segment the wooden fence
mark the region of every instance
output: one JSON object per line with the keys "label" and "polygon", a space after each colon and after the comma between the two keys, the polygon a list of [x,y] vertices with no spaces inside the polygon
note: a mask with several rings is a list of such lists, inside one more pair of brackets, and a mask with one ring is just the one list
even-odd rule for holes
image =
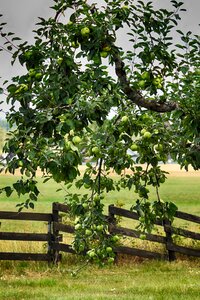
{"label": "wooden fence", "polygon": [[0,219],[3,220],[29,221],[43,222],[47,222],[47,231],[44,233],[36,233],[4,232],[0,232],[0,240],[19,241],[23,241],[46,242],[48,246],[47,247],[47,253],[26,253],[4,252],[0,252],[0,260],[17,260],[40,261],[46,261],[50,262],[54,260],[51,245],[54,240],[54,236],[52,230],[54,221],[53,214],[41,213],[14,212],[0,211]]}
{"label": "wooden fence", "polygon": [[[166,251],[163,253],[159,253],[140,249],[131,247],[127,247],[121,246],[116,248],[116,253],[121,253],[139,256],[148,258],[169,259],[167,260],[172,261],[176,259],[176,253],[180,253],[189,256],[200,257],[200,242],[197,249],[192,248],[184,246],[177,245],[175,240],[177,240],[177,236],[182,236],[186,238],[192,239],[194,241],[200,241],[200,237],[200,233],[193,232],[185,229],[179,228],[172,226],[168,220],[162,221],[158,220],[155,224],[155,226],[162,227],[165,235],[153,234],[147,234],[145,241],[156,242],[164,245]],[[110,223],[109,230],[110,234],[118,234],[129,237],[136,238],[140,238],[140,232],[136,230],[122,227],[118,226],[115,221],[117,215],[118,216],[135,220],[139,220],[138,214],[135,212],[120,208],[110,205],[109,208]],[[175,217],[184,220],[199,224],[200,224],[200,217],[186,213],[181,212],[177,210]]]}
{"label": "wooden fence", "polygon": [[[75,253],[71,245],[63,242],[63,234],[67,233],[73,235],[75,230],[73,225],[63,224],[61,214],[65,214],[69,213],[68,206],[60,203],[53,203],[52,209],[52,213],[47,214],[43,213],[27,213],[23,212],[19,213],[11,212],[0,212],[0,219],[5,220],[13,220],[47,222],[47,229],[45,233],[29,233],[7,232],[0,232],[0,240],[32,241],[43,242],[47,242],[47,248],[46,253],[24,253],[0,252],[0,260],[29,260],[40,261],[57,262],[61,260],[61,256],[60,252]],[[155,226],[158,227],[158,232],[162,231],[162,234],[147,234],[144,242],[140,239],[140,243],[134,243],[138,246],[126,245],[121,244],[114,249],[116,255],[121,254],[125,254],[147,258],[164,259],[171,261],[176,259],[176,253],[180,253],[189,256],[200,257],[200,233],[187,230],[183,228],[172,226],[168,220],[162,221],[155,221]],[[108,223],[108,234],[115,234],[135,240],[140,238],[141,233],[137,230],[130,228],[120,226],[116,221],[117,218],[129,219],[137,221],[139,218],[136,212],[117,207],[111,204],[108,208],[108,216],[105,217]],[[175,218],[195,223],[200,225],[200,217],[178,211],[175,216]],[[144,246],[143,245],[148,242],[157,243],[163,245],[162,249],[160,252],[152,250],[144,249],[138,245]],[[196,245],[190,246],[180,245],[176,243],[178,237],[184,237],[184,239],[190,239],[195,245],[195,241],[197,241]]]}

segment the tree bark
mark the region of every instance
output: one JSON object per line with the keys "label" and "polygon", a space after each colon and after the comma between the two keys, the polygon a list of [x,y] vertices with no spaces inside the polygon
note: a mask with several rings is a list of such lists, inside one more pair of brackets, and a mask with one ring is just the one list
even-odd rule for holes
{"label": "tree bark", "polygon": [[120,83],[122,89],[125,95],[134,103],[139,106],[147,109],[153,111],[160,112],[158,113],[170,112],[177,109],[179,105],[175,102],[161,102],[153,100],[149,100],[147,99],[142,95],[140,91],[136,90],[133,89],[130,85],[130,83],[127,78],[125,70],[125,65],[118,54],[115,54],[113,58],[115,63],[115,71]]}

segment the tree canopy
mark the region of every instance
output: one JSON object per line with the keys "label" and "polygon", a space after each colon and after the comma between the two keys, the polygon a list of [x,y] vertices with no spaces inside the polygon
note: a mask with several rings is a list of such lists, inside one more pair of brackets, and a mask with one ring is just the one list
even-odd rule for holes
{"label": "tree canopy", "polygon": [[[102,215],[103,207],[102,200],[107,192],[117,189],[126,188],[133,189],[133,206],[141,216],[141,231],[150,231],[152,227],[151,220],[157,217],[172,217],[176,208],[174,204],[160,201],[159,186],[166,180],[166,173],[160,169],[160,163],[166,163],[169,156],[187,169],[190,164],[196,171],[200,166],[200,38],[190,32],[183,33],[179,28],[180,13],[184,10],[183,2],[171,0],[171,11],[165,8],[155,9],[153,2],[139,1],[105,0],[98,4],[91,1],[55,0],[52,8],[56,15],[47,19],[40,17],[34,31],[35,42],[31,44],[22,41],[12,33],[6,32],[4,23],[0,24],[1,35],[5,40],[3,48],[12,54],[11,64],[17,60],[24,68],[24,74],[13,78],[11,83],[5,82],[8,95],[7,100],[12,106],[7,116],[10,126],[16,125],[16,129],[11,132],[4,149],[5,153],[13,153],[14,157],[8,163],[6,170],[14,174],[19,167],[23,177],[13,185],[3,189],[9,197],[15,189],[19,195],[27,194],[27,200],[22,206],[33,207],[39,193],[37,186],[36,172],[39,167],[44,175],[46,181],[51,177],[57,182],[63,182],[68,187],[73,180],[78,188],[85,187],[89,192],[83,195],[67,193],[65,201],[71,206],[73,214],[78,217],[76,235],[74,246],[78,252],[92,242],[91,236],[97,231],[95,226],[102,225],[102,233],[107,231]],[[156,200],[150,203],[148,186],[154,186],[158,195]],[[85,174],[80,178],[79,166],[87,159]],[[120,176],[118,182],[109,176],[110,171],[114,171]],[[80,239],[87,234],[86,229],[92,232],[80,244]],[[100,243],[105,243],[102,235],[97,233]]]}

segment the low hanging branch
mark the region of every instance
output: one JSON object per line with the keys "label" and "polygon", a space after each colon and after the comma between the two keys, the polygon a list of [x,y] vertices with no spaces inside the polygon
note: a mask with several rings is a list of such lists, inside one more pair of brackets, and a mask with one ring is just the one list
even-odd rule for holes
{"label": "low hanging branch", "polygon": [[143,97],[143,95],[137,90],[133,90],[135,89],[131,88],[130,83],[127,78],[124,66],[125,66],[124,62],[123,62],[118,54],[115,54],[113,58],[115,63],[115,71],[118,78],[123,91],[130,100],[137,105],[141,107],[143,107],[149,110],[158,112],[162,113],[166,112],[170,112],[178,108],[178,104],[174,102],[161,102],[153,100],[149,100]]}

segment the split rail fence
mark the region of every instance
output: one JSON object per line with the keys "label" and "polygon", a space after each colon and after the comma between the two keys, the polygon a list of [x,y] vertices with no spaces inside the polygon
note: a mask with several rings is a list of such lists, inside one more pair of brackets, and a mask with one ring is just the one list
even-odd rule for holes
{"label": "split rail fence", "polygon": [[[176,253],[178,253],[189,256],[200,257],[200,224],[200,217],[190,214],[178,211],[175,216],[176,218],[196,224],[195,228],[198,232],[187,230],[184,228],[172,226],[172,225],[168,220],[162,221],[156,221],[155,225],[161,233],[151,234],[147,234],[144,241],[140,239],[141,233],[138,230],[121,226],[120,223],[116,222],[117,218],[129,219],[134,220],[137,222],[139,218],[137,212],[131,211],[111,205],[108,208],[108,216],[104,216],[108,224],[108,234],[117,234],[122,237],[120,245],[114,248],[116,255],[124,254],[146,258],[163,259],[171,261],[176,259]],[[71,244],[63,241],[63,237],[65,234],[73,236],[75,230],[74,226],[66,224],[62,221],[62,215],[70,213],[67,205],[58,203],[53,203],[52,208],[52,213],[37,213],[19,212],[21,213],[0,211],[0,220],[12,220],[44,222],[48,225],[45,233],[0,232],[0,240],[5,240],[24,241],[45,242],[47,245],[46,253],[26,253],[4,252],[0,252],[0,260],[22,260],[56,262],[61,261],[61,253],[64,252],[75,254]],[[155,251],[142,246],[147,242],[158,243],[162,245],[160,252]],[[177,244],[176,240],[181,240],[181,236],[185,240],[190,240],[189,246]],[[123,244],[123,240],[126,240],[126,238],[131,239],[132,243],[128,246]],[[134,243],[135,239],[139,239],[141,243]]]}

